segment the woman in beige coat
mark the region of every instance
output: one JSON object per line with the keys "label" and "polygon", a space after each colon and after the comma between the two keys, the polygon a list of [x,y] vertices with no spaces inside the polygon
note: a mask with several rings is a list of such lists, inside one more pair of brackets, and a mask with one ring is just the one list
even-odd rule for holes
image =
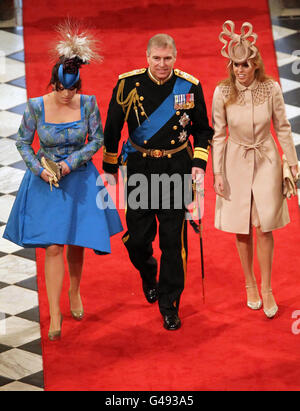
{"label": "woman in beige coat", "polygon": [[[296,178],[298,170],[298,161],[289,123],[286,116],[284,101],[279,84],[265,75],[263,62],[255,44],[257,36],[252,30],[251,23],[243,23],[241,36],[234,33],[234,22],[226,21],[223,26],[223,31],[220,35],[220,39],[224,44],[221,54],[230,59],[229,68],[229,78],[221,82],[215,90],[213,101],[213,121],[215,132],[213,139],[213,159],[214,187],[217,195],[215,217],[215,228],[236,234],[236,243],[245,276],[248,308],[260,309],[263,303],[265,315],[270,318],[274,317],[278,309],[271,288],[271,277],[274,243],[272,231],[282,227],[289,223],[288,207],[282,192],[282,171],[281,160],[277,147],[270,130],[272,120],[280,144],[293,174]],[[260,298],[253,269],[253,225],[256,229],[257,241],[257,252],[261,273],[261,289],[263,302]],[[227,53],[225,35],[231,39]]]}

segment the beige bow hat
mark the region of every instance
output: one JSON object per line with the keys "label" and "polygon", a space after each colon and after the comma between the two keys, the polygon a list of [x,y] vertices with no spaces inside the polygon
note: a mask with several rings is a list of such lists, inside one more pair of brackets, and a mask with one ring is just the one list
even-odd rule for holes
{"label": "beige bow hat", "polygon": [[[230,60],[230,65],[231,62],[240,63],[244,62],[256,57],[258,50],[255,44],[258,37],[256,33],[253,33],[253,28],[252,24],[248,22],[244,22],[241,28],[241,34],[234,33],[235,27],[234,21],[228,20],[223,23],[223,31],[219,34],[219,39],[224,45],[221,51],[222,55]],[[230,41],[224,37],[229,37]],[[252,41],[248,40],[252,37]],[[226,48],[228,44],[228,52]]]}

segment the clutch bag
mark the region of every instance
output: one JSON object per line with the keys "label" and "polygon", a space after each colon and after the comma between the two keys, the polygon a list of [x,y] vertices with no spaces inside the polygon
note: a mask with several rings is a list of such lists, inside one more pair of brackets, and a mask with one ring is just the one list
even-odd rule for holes
{"label": "clutch bag", "polygon": [[49,177],[49,181],[51,192],[52,190],[52,185],[53,185],[58,188],[59,186],[59,184],[58,183],[61,178],[61,166],[55,162],[51,160],[44,157],[42,157],[41,160],[41,164],[45,170],[46,169],[51,175],[51,177]]}
{"label": "clutch bag", "polygon": [[283,181],[283,193],[284,197],[288,198],[288,199],[297,194],[297,189],[296,185],[298,177],[294,178],[294,177],[291,172],[290,168],[285,155],[283,155],[282,158]]}

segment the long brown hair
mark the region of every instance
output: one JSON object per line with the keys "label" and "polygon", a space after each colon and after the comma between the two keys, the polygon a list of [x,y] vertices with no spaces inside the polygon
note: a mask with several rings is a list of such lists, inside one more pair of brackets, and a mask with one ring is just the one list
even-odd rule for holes
{"label": "long brown hair", "polygon": [[[236,77],[233,70],[233,63],[232,60],[229,66],[228,71],[229,75],[227,79],[220,81],[218,85],[223,86],[230,86],[230,94],[228,100],[226,101],[226,105],[232,104],[236,102],[238,95],[238,90],[236,86]],[[261,56],[258,50],[256,57],[251,59],[251,63],[256,67],[255,74],[255,79],[260,82],[265,82],[273,78],[266,74],[264,64]]]}

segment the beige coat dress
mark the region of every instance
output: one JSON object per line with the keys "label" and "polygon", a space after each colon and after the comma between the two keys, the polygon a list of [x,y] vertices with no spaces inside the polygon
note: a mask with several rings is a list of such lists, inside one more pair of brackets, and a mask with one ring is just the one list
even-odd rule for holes
{"label": "beige coat dress", "polygon": [[212,144],[213,168],[214,174],[223,174],[225,185],[225,199],[217,195],[215,215],[215,227],[223,231],[248,235],[251,225],[260,226],[264,233],[284,226],[290,222],[287,203],[282,194],[282,176],[281,159],[275,142],[271,133],[271,124],[272,120],[280,144],[290,166],[298,164],[297,156],[291,132],[291,128],[286,116],[285,107],[281,89],[278,83],[271,80],[261,82],[255,81],[247,88],[236,82],[239,92],[237,101],[225,107],[230,91],[230,86],[220,85],[215,90],[213,101],[213,123],[215,131]]}

